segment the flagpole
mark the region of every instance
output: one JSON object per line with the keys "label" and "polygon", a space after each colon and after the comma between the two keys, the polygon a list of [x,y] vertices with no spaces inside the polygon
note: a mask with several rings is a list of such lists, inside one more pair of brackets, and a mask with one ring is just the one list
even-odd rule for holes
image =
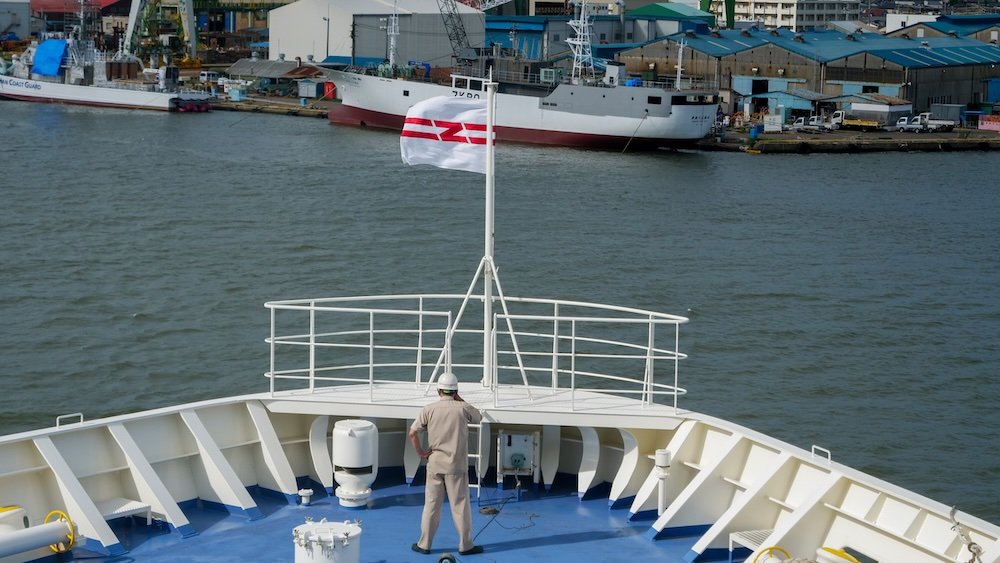
{"label": "flagpole", "polygon": [[494,182],[495,178],[494,153],[494,122],[495,118],[494,105],[494,98],[497,87],[497,83],[492,80],[492,68],[487,85],[486,163],[485,194],[485,210],[484,229],[485,241],[483,277],[484,282],[483,359],[484,372],[482,381],[484,387],[493,387],[492,320],[492,271],[495,266],[493,261],[494,241]]}

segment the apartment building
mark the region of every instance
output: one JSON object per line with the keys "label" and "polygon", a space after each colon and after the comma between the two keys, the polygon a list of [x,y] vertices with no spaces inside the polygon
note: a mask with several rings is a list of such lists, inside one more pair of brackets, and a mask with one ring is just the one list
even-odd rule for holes
{"label": "apartment building", "polygon": [[[811,30],[825,27],[828,21],[858,20],[862,11],[868,4],[859,0],[839,0],[835,1],[813,0],[736,0],[734,13],[736,21],[763,21],[765,27],[770,28],[781,27],[797,31]],[[715,14],[720,22],[725,20],[725,0],[712,0],[710,11]]]}

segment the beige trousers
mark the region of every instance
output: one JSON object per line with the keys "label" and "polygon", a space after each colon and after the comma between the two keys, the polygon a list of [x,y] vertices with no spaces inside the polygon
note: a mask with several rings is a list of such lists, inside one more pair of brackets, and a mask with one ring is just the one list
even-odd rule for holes
{"label": "beige trousers", "polygon": [[431,549],[433,539],[439,525],[442,506],[446,491],[451,508],[452,518],[459,537],[459,551],[466,551],[474,547],[471,531],[472,526],[468,474],[463,473],[458,475],[438,474],[428,474],[425,489],[425,503],[422,515],[421,526],[421,536],[418,542],[418,546],[424,549]]}

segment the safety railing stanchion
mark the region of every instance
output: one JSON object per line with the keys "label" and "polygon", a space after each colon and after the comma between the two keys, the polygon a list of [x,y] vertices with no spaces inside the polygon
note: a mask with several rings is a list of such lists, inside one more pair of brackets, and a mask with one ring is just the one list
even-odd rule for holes
{"label": "safety railing stanchion", "polygon": [[269,380],[270,393],[273,398],[275,390],[275,380],[276,376],[275,371],[275,358],[276,318],[276,309],[272,306],[270,309],[270,334],[271,336],[269,345],[270,351]]}
{"label": "safety railing stanchion", "polygon": [[369,401],[370,403],[374,402],[374,369],[375,361],[374,354],[375,350],[374,335],[374,324],[375,312],[371,311],[369,315],[369,379],[368,383],[369,387]]}
{"label": "safety railing stanchion", "polygon": [[315,337],[316,333],[315,326],[316,305],[315,301],[311,301],[309,307],[309,393],[315,392],[315,354],[316,350],[315,345],[316,344]]}
{"label": "safety railing stanchion", "polygon": [[559,305],[557,301],[553,306],[552,360],[551,364],[552,368],[551,377],[551,386],[554,390],[558,388],[558,371],[559,359],[558,355],[559,349]]}

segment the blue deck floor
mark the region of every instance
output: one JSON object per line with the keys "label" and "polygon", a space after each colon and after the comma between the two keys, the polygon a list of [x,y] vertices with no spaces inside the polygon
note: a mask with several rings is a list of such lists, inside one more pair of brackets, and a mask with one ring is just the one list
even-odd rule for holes
{"label": "blue deck floor", "polygon": [[524,491],[519,500],[501,501],[515,492],[484,488],[480,505],[501,508],[495,515],[481,513],[473,496],[473,526],[476,543],[485,547],[485,554],[460,557],[457,552],[457,537],[446,505],[431,556],[411,552],[410,547],[418,538],[424,486],[378,485],[366,510],[346,510],[316,487],[320,493],[309,506],[290,505],[283,498],[259,490],[252,493],[264,517],[251,521],[244,515],[231,514],[219,508],[196,505],[183,507],[198,535],[183,539],[160,522],[148,528],[144,519],[132,517],[112,522],[113,528],[129,553],[116,557],[105,557],[79,549],[73,550],[77,560],[105,562],[144,561],[290,561],[295,557],[291,530],[309,517],[317,521],[323,518],[333,521],[361,519],[361,562],[436,562],[443,553],[452,553],[460,561],[515,561],[564,560],[576,563],[632,560],[682,562],[696,538],[677,538],[652,541],[645,535],[652,521],[628,521],[628,509],[609,509],[606,496],[582,501],[571,487],[554,487],[551,493]]}

